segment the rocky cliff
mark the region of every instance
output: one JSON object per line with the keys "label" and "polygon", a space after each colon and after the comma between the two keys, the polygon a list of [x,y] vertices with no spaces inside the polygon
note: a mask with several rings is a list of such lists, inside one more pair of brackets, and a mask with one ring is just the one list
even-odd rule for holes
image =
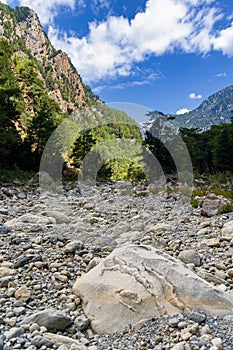
{"label": "rocky cliff", "polygon": [[35,61],[39,77],[43,81],[44,86],[48,93],[59,105],[62,111],[69,114],[89,104],[91,99],[96,100],[95,96],[85,92],[85,88],[80,76],[72,64],[67,54],[60,50],[56,50],[51,44],[39,21],[37,14],[32,10],[26,7],[18,7],[14,10],[0,2],[0,38],[7,40],[14,47],[14,55]]}

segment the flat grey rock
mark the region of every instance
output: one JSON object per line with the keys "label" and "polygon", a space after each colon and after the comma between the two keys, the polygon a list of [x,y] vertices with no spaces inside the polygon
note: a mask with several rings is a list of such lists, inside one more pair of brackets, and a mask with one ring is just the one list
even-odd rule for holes
{"label": "flat grey rock", "polygon": [[44,326],[47,330],[52,331],[62,331],[68,327],[72,322],[72,319],[67,315],[59,311],[52,309],[47,309],[40,312],[37,312],[30,316],[24,319],[21,324],[27,324],[36,323],[40,326]]}

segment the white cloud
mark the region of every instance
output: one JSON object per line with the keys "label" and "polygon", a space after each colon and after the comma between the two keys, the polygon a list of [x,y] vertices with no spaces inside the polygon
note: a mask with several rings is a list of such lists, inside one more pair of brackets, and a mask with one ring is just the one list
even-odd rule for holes
{"label": "white cloud", "polygon": [[77,7],[80,8],[86,8],[86,5],[85,0],[78,0],[77,3]]}
{"label": "white cloud", "polygon": [[111,10],[111,2],[108,0],[92,0],[91,3],[91,8],[93,12],[94,15],[97,16],[104,10],[108,10],[110,16]]}
{"label": "white cloud", "polygon": [[220,31],[219,35],[213,39],[213,45],[215,50],[219,50],[223,52],[223,54],[230,56],[233,56],[233,22],[232,22],[230,27]]}
{"label": "white cloud", "polygon": [[85,81],[90,82],[98,81],[103,78],[119,76],[127,76],[133,72],[134,63],[140,62],[146,59],[150,55],[161,55],[167,52],[172,52],[176,49],[181,49],[185,52],[195,52],[206,53],[211,47],[212,39],[211,32],[216,21],[220,19],[214,6],[210,6],[213,0],[147,0],[145,10],[137,13],[131,21],[123,17],[109,16],[107,20],[99,23],[93,22],[89,23],[89,32],[87,36],[80,38],[60,32],[59,30],[51,26],[49,30],[49,36],[54,46],[67,52]]}
{"label": "white cloud", "polygon": [[216,74],[216,77],[219,78],[226,78],[227,77],[227,73],[223,72],[224,73],[220,73]]}
{"label": "white cloud", "polygon": [[202,95],[201,94],[191,93],[189,95],[190,100],[191,99],[201,99],[202,97]]}
{"label": "white cloud", "polygon": [[189,112],[190,110],[186,108],[182,108],[176,111],[176,115],[182,115]]}
{"label": "white cloud", "polygon": [[[71,33],[64,33],[53,25],[55,17],[63,7],[73,10],[86,7],[86,0],[17,0],[21,6],[29,6],[38,13],[42,25],[49,25],[49,37],[56,48],[66,51],[71,58],[73,63],[86,82],[94,82],[102,79],[132,74],[136,63],[144,61],[150,55],[157,56],[177,50],[185,52],[206,53],[212,49],[221,51],[228,56],[233,55],[233,24],[228,28],[222,30],[218,33],[214,31],[214,25],[221,17],[219,10],[215,7],[215,0],[146,0],[145,9],[137,12],[134,18],[130,20],[122,16],[109,16],[105,21],[89,23],[89,31],[87,35],[80,38]],[[97,9],[110,8],[111,2],[107,0],[91,0],[91,6]],[[10,4],[12,0],[4,0],[3,2]]]}
{"label": "white cloud", "polygon": [[[98,94],[104,90],[110,89],[113,90],[117,89],[118,90],[122,90],[127,89],[138,86],[153,85],[154,82],[156,81],[164,78],[160,71],[156,73],[153,73],[147,74],[146,78],[142,79],[119,83],[117,85],[111,84],[109,84],[99,85],[93,88],[92,88],[95,93]],[[141,71],[140,74],[140,78],[143,74],[144,75],[145,72]]]}
{"label": "white cloud", "polygon": [[[54,19],[58,13],[61,6],[65,6],[73,10],[75,9],[75,0],[19,0],[20,7],[21,6],[25,6],[29,7],[35,11],[38,15],[42,24],[42,25],[51,24],[52,24]],[[80,4],[84,4],[81,0]]]}
{"label": "white cloud", "polygon": [[195,14],[195,18],[193,18],[195,11],[191,11],[189,17],[191,24],[192,22],[193,30],[189,36],[184,38],[182,45],[183,49],[187,52],[194,52],[207,53],[212,47],[213,28],[215,23],[223,17],[218,13],[218,10],[214,7],[208,9],[208,12],[205,6]]}
{"label": "white cloud", "polygon": [[98,95],[99,94],[104,90],[110,87],[107,85],[100,85],[98,86],[97,86],[93,88],[92,89],[93,92]]}
{"label": "white cloud", "polygon": [[110,1],[106,0],[93,0],[93,4],[95,7],[102,8],[109,8],[111,4]]}

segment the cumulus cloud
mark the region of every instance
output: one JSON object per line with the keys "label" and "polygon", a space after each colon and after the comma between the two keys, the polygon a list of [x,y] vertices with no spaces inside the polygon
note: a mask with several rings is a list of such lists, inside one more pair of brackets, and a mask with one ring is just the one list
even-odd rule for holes
{"label": "cumulus cloud", "polygon": [[190,110],[186,108],[182,108],[176,111],[176,115],[182,115],[189,112]]}
{"label": "cumulus cloud", "polygon": [[202,97],[202,95],[201,94],[197,94],[192,92],[192,93],[189,94],[189,98],[192,99],[201,99]]}
{"label": "cumulus cloud", "polygon": [[110,16],[104,21],[99,23],[95,22],[89,23],[89,32],[87,36],[80,38],[61,32],[52,26],[49,29],[49,36],[55,47],[60,48],[68,53],[74,64],[87,82],[94,82],[106,77],[125,76],[131,74],[135,63],[145,60],[148,56],[153,55],[158,56],[168,52],[172,52],[177,49],[187,52],[194,52],[205,53],[209,51],[212,44],[212,38],[211,34],[214,25],[219,18],[219,15],[216,8],[211,4],[213,0],[147,0],[145,10],[137,13],[133,19],[129,20],[124,17]]}
{"label": "cumulus cloud", "polygon": [[233,22],[232,22],[230,27],[220,31],[219,35],[213,39],[213,45],[215,50],[219,50],[223,52],[223,54],[227,55],[228,56],[233,56]]}
{"label": "cumulus cloud", "polygon": [[[54,19],[58,13],[61,6],[65,6],[70,9],[73,10],[75,9],[75,5],[76,1],[74,0],[23,0],[19,0],[19,5],[22,6],[26,6],[32,8],[38,15],[42,24],[42,25],[51,24],[52,24]],[[79,0],[80,4],[84,4],[83,0]]]}
{"label": "cumulus cloud", "polygon": [[[54,46],[67,52],[76,67],[86,82],[96,82],[103,79],[132,74],[136,63],[142,62],[150,56],[158,56],[178,50],[187,53],[207,53],[212,49],[221,51],[228,56],[233,55],[233,24],[228,28],[221,30],[217,35],[214,26],[221,17],[220,11],[216,7],[216,2],[212,0],[147,0],[144,10],[139,10],[134,17],[130,20],[122,16],[110,16],[101,22],[90,22],[87,36],[79,37],[72,33],[66,33],[54,27],[54,19],[62,6],[74,11],[77,8],[85,8],[87,0],[17,0],[21,6],[29,6],[37,12],[42,24],[49,26],[48,35]],[[111,2],[107,0],[91,0],[91,7],[109,9]],[[11,0],[3,0],[9,4]]]}

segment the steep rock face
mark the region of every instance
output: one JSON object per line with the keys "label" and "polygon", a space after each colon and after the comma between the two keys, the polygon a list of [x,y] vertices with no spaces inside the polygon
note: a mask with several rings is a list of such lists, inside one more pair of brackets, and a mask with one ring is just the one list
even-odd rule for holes
{"label": "steep rock face", "polygon": [[7,6],[0,3],[0,38],[8,40],[14,48],[15,54],[24,57],[33,59],[37,62],[38,68],[38,74],[43,81],[48,94],[58,103],[63,112],[74,113],[79,109],[87,105],[87,99],[81,79],[66,53],[59,50],[55,50],[51,44],[39,21],[37,14],[32,10],[26,7],[19,7],[14,10]]}
{"label": "steep rock face", "polygon": [[19,37],[23,37],[25,40],[27,48],[31,51],[31,53],[36,59],[42,63],[46,60],[48,60],[49,56],[56,50],[51,46],[47,37],[39,21],[38,17],[34,11],[30,9],[25,17],[20,19],[17,24],[16,30]]}
{"label": "steep rock face", "polygon": [[18,31],[21,37],[25,38],[27,48],[31,51],[32,55],[42,64],[47,74],[47,78],[54,81],[49,83],[49,93],[58,103],[63,111],[67,112],[75,111],[77,108],[85,106],[85,94],[81,79],[71,62],[66,53],[59,50],[57,52],[51,45],[43,29],[35,12],[31,10],[25,20],[18,23]]}

